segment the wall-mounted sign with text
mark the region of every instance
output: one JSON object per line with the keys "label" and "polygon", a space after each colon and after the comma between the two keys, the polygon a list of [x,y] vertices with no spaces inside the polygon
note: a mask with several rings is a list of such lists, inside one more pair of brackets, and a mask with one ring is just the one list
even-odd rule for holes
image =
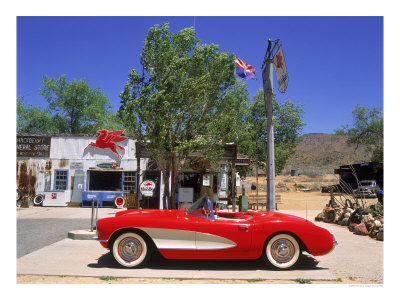
{"label": "wall-mounted sign with text", "polygon": [[17,136],[17,157],[41,157],[46,158],[50,157],[51,137],[31,136]]}

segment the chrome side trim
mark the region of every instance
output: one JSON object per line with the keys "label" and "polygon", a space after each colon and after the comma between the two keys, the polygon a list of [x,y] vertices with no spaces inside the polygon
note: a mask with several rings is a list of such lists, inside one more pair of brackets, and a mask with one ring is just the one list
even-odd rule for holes
{"label": "chrome side trim", "polygon": [[184,230],[172,229],[150,228],[137,228],[142,230],[148,234],[152,239],[156,245],[160,249],[175,249],[208,250],[225,249],[235,247],[236,243],[226,238],[215,235],[198,232]]}

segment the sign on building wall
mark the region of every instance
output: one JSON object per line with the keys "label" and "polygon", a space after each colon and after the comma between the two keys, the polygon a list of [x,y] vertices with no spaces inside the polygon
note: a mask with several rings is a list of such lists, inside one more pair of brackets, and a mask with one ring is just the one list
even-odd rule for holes
{"label": "sign on building wall", "polygon": [[83,166],[83,162],[70,162],[70,169],[80,170],[83,169],[84,165]]}
{"label": "sign on building wall", "polygon": [[41,157],[48,158],[50,155],[51,137],[29,136],[17,136],[17,157]]}

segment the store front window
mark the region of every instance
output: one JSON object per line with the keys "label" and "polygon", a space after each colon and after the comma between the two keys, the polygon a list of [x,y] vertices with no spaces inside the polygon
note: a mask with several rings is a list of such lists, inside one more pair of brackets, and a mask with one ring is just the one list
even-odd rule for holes
{"label": "store front window", "polygon": [[68,170],[55,170],[55,180],[54,182],[56,191],[63,191],[67,190],[68,176]]}
{"label": "store front window", "polygon": [[90,170],[88,176],[89,180],[88,191],[122,191],[122,171],[98,171]]}

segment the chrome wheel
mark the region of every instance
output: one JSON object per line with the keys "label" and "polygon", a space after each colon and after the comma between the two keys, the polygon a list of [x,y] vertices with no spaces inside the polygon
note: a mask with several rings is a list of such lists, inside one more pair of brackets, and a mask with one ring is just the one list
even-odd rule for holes
{"label": "chrome wheel", "polygon": [[137,267],[143,264],[147,261],[149,253],[147,245],[144,239],[138,234],[129,232],[122,234],[115,240],[112,248],[112,252],[115,260],[121,265],[127,267]]}
{"label": "chrome wheel", "polygon": [[279,263],[286,263],[292,259],[294,255],[295,251],[294,245],[287,239],[283,238],[277,240],[272,244],[271,249],[271,254],[275,261]]}
{"label": "chrome wheel", "polygon": [[263,258],[274,266],[278,268],[283,269],[289,268],[296,264],[300,255],[300,248],[298,243],[296,239],[292,236],[288,234],[278,234],[270,239],[264,249]]}
{"label": "chrome wheel", "polygon": [[139,258],[142,253],[143,249],[142,245],[136,238],[130,237],[126,237],[128,238],[122,239],[118,245],[118,252],[121,258],[126,261],[129,262],[133,261]]}

